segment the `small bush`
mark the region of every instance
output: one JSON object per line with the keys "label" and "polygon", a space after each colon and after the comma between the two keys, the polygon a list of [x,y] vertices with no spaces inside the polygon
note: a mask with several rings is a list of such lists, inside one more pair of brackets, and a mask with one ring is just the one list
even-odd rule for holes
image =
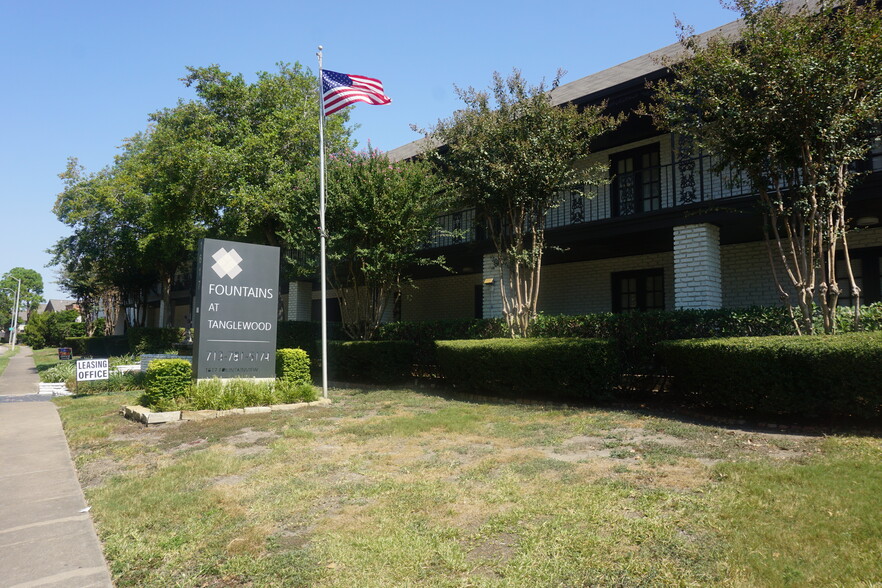
{"label": "small bush", "polygon": [[296,383],[311,383],[310,366],[310,361],[307,352],[302,349],[292,349],[278,349],[276,352],[276,376],[278,380]]}
{"label": "small bush", "polygon": [[661,343],[659,349],[665,368],[673,376],[674,392],[695,405],[769,415],[788,415],[810,417],[836,417],[852,415],[871,418],[882,415],[882,382],[877,374],[882,361],[882,333],[853,333],[830,336],[776,337],[673,341]]}
{"label": "small bush", "polygon": [[40,381],[46,383],[60,383],[74,380],[75,376],[75,361],[62,361],[49,368],[39,374]]}
{"label": "small bush", "polygon": [[129,344],[129,352],[138,355],[142,354],[161,353],[173,348],[182,341],[184,330],[179,328],[159,328],[133,327],[128,330],[126,334]]}
{"label": "small bush", "polygon": [[456,387],[475,393],[505,396],[537,396],[550,399],[581,399],[596,400],[611,397],[618,373],[618,364],[615,349],[611,342],[597,339],[494,339],[474,341],[439,341],[437,353],[440,366],[445,379]]}
{"label": "small bush", "polygon": [[193,384],[186,395],[176,400],[176,407],[194,410],[226,410],[251,406],[267,406],[275,404],[286,404],[300,402],[311,402],[318,398],[315,388],[310,384],[282,381],[269,382],[245,379],[222,380],[217,378],[201,380]]}
{"label": "small bush", "polygon": [[406,341],[355,341],[343,342],[333,341],[328,344],[328,371],[331,378],[355,382],[363,382],[385,384],[400,383],[406,381],[411,375],[414,354],[416,347],[413,343]]}
{"label": "small bush", "polygon": [[145,391],[141,401],[143,405],[150,407],[159,406],[161,402],[170,401],[186,395],[192,381],[192,367],[189,361],[181,359],[158,359],[150,362],[144,381]]}

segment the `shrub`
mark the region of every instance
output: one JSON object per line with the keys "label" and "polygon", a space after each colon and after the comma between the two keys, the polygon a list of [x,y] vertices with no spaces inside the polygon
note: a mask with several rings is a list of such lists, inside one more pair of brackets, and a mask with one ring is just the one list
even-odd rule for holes
{"label": "shrub", "polygon": [[76,390],[78,394],[93,394],[103,392],[113,392],[142,389],[144,386],[145,374],[141,372],[133,372],[121,373],[115,372],[111,369],[108,380],[99,380],[79,383],[74,387],[73,377],[67,383],[68,390]]}
{"label": "shrub", "polygon": [[159,328],[133,327],[127,330],[126,336],[129,342],[129,349],[131,353],[138,354],[162,353],[173,348],[182,341],[184,330],[179,328]]}
{"label": "shrub", "polygon": [[73,381],[75,377],[75,361],[62,361],[39,373],[40,382],[51,383],[59,383]]}
{"label": "shrub", "polygon": [[596,400],[610,397],[619,371],[615,348],[611,342],[597,339],[550,338],[546,339],[506,339],[439,341],[437,353],[440,366],[445,379],[456,387],[472,392],[506,396],[537,396],[550,399],[575,399]]}
{"label": "shrub", "polygon": [[150,362],[144,381],[145,391],[141,401],[145,406],[152,407],[161,406],[161,403],[167,402],[186,395],[189,389],[192,379],[192,367],[189,361],[181,359],[158,359]]}
{"label": "shrub", "polygon": [[276,375],[277,379],[288,382],[299,383],[311,383],[310,366],[310,361],[307,352],[302,349],[278,349],[276,352]]}
{"label": "shrub", "polygon": [[[543,338],[600,338],[614,341],[624,370],[634,373],[654,368],[655,364],[655,347],[661,340],[730,336],[751,336],[792,334],[793,328],[785,309],[778,307],[754,307],[743,309],[654,311],[615,314],[605,313],[572,316],[566,315],[538,315],[531,325],[529,336]],[[475,319],[469,320],[413,322],[400,322],[383,325],[379,338],[411,341],[416,344],[415,362],[424,365],[436,364],[434,341],[460,339],[474,340],[504,337],[506,332],[504,319]]]}
{"label": "shrub", "polygon": [[198,381],[193,384],[184,398],[179,399],[178,407],[196,410],[227,410],[233,408],[242,408],[250,406],[263,406],[301,402],[311,402],[318,398],[315,388],[310,384],[282,381],[271,382],[245,379],[234,379],[224,380],[214,378]]}
{"label": "shrub", "polygon": [[878,366],[882,365],[882,333],[872,333],[855,333],[829,336],[738,338],[663,342],[659,347],[664,366],[674,378],[673,385],[676,394],[700,406],[771,415],[815,416],[832,417],[853,415],[875,417],[882,414],[882,383],[878,376]]}
{"label": "shrub", "polygon": [[507,330],[504,318],[494,318],[492,319],[467,319],[412,322],[397,322],[381,325],[379,332],[379,339],[386,341],[409,341],[415,344],[414,362],[423,365],[433,365],[437,363],[435,342],[441,340],[480,339],[497,338],[506,336]]}
{"label": "shrub", "polygon": [[101,336],[97,337],[67,337],[62,341],[60,346],[65,347],[70,347],[74,355],[83,356],[91,356],[106,357],[127,354],[129,350],[129,339],[125,336]]}
{"label": "shrub", "polygon": [[78,311],[74,310],[45,313],[32,313],[22,335],[22,341],[35,349],[47,347],[59,346],[64,338],[74,333],[84,334],[84,325],[76,322],[79,317]]}
{"label": "shrub", "polygon": [[357,341],[341,342],[329,342],[328,351],[328,371],[331,378],[349,381],[377,383],[385,384],[405,382],[411,375],[414,354],[416,347],[411,341]]}

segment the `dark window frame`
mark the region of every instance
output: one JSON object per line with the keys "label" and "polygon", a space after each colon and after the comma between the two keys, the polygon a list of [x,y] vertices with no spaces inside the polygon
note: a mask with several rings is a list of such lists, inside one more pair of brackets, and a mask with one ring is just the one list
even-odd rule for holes
{"label": "dark window frame", "polygon": [[[624,271],[611,273],[612,305],[612,311],[616,313],[651,310],[657,309],[664,310],[666,306],[664,282],[664,268],[652,268],[651,269]],[[625,307],[622,303],[623,288],[624,280],[635,280],[636,306],[632,307]],[[661,278],[661,289],[656,291],[661,293],[661,304],[647,305],[647,293],[651,291],[647,288],[650,278]]]}
{"label": "dark window frame", "polygon": [[[648,211],[646,204],[652,200],[657,200],[656,209],[661,209],[662,191],[660,172],[661,172],[661,142],[655,142],[647,145],[615,153],[610,155],[611,198],[611,211],[613,217],[628,216],[644,213],[652,210],[651,203]],[[623,210],[621,198],[622,182],[626,179],[633,183],[634,196],[633,211]],[[655,168],[660,177],[649,181],[658,185],[658,195],[647,197],[644,193],[644,186],[648,183],[644,175]],[[618,173],[618,163],[627,159],[633,159],[634,163],[633,171],[626,174]],[[644,155],[656,155],[658,162],[656,166],[643,167],[640,161]]]}
{"label": "dark window frame", "polygon": [[[882,246],[850,249],[849,254],[852,261],[860,260],[861,267],[859,272],[856,271],[856,280],[861,289],[861,304],[865,305],[882,301],[882,256]],[[839,306],[852,306],[852,301],[846,271],[844,256],[840,252],[837,256],[837,269],[838,279],[842,292],[839,299]]]}

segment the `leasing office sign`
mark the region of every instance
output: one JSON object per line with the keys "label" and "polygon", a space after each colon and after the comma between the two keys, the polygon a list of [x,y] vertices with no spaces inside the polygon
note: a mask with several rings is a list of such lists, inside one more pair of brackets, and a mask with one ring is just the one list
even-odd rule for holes
{"label": "leasing office sign", "polygon": [[196,296],[194,302],[194,324],[198,330],[193,352],[193,369],[195,379],[218,378],[273,378],[275,374],[275,363],[279,268],[279,248],[212,239],[201,239],[198,252]]}

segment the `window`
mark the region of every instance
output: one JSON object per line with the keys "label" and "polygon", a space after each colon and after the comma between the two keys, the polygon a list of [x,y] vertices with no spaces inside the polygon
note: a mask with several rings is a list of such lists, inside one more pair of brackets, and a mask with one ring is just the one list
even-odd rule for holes
{"label": "window", "polygon": [[661,209],[661,177],[659,143],[616,154],[611,157],[611,171],[613,175],[612,188],[613,200],[612,204],[614,216],[624,216]]}
{"label": "window", "polygon": [[663,268],[655,269],[625,272],[617,272],[612,274],[612,293],[613,311],[618,313],[638,310],[665,309],[664,292],[664,277]]}
{"label": "window", "polygon": [[[852,270],[857,284],[861,289],[861,304],[868,304],[882,300],[882,248],[877,247],[851,250],[850,257]],[[854,302],[844,258],[838,257],[836,266],[837,280],[841,292],[838,301],[839,306],[851,306]]]}

